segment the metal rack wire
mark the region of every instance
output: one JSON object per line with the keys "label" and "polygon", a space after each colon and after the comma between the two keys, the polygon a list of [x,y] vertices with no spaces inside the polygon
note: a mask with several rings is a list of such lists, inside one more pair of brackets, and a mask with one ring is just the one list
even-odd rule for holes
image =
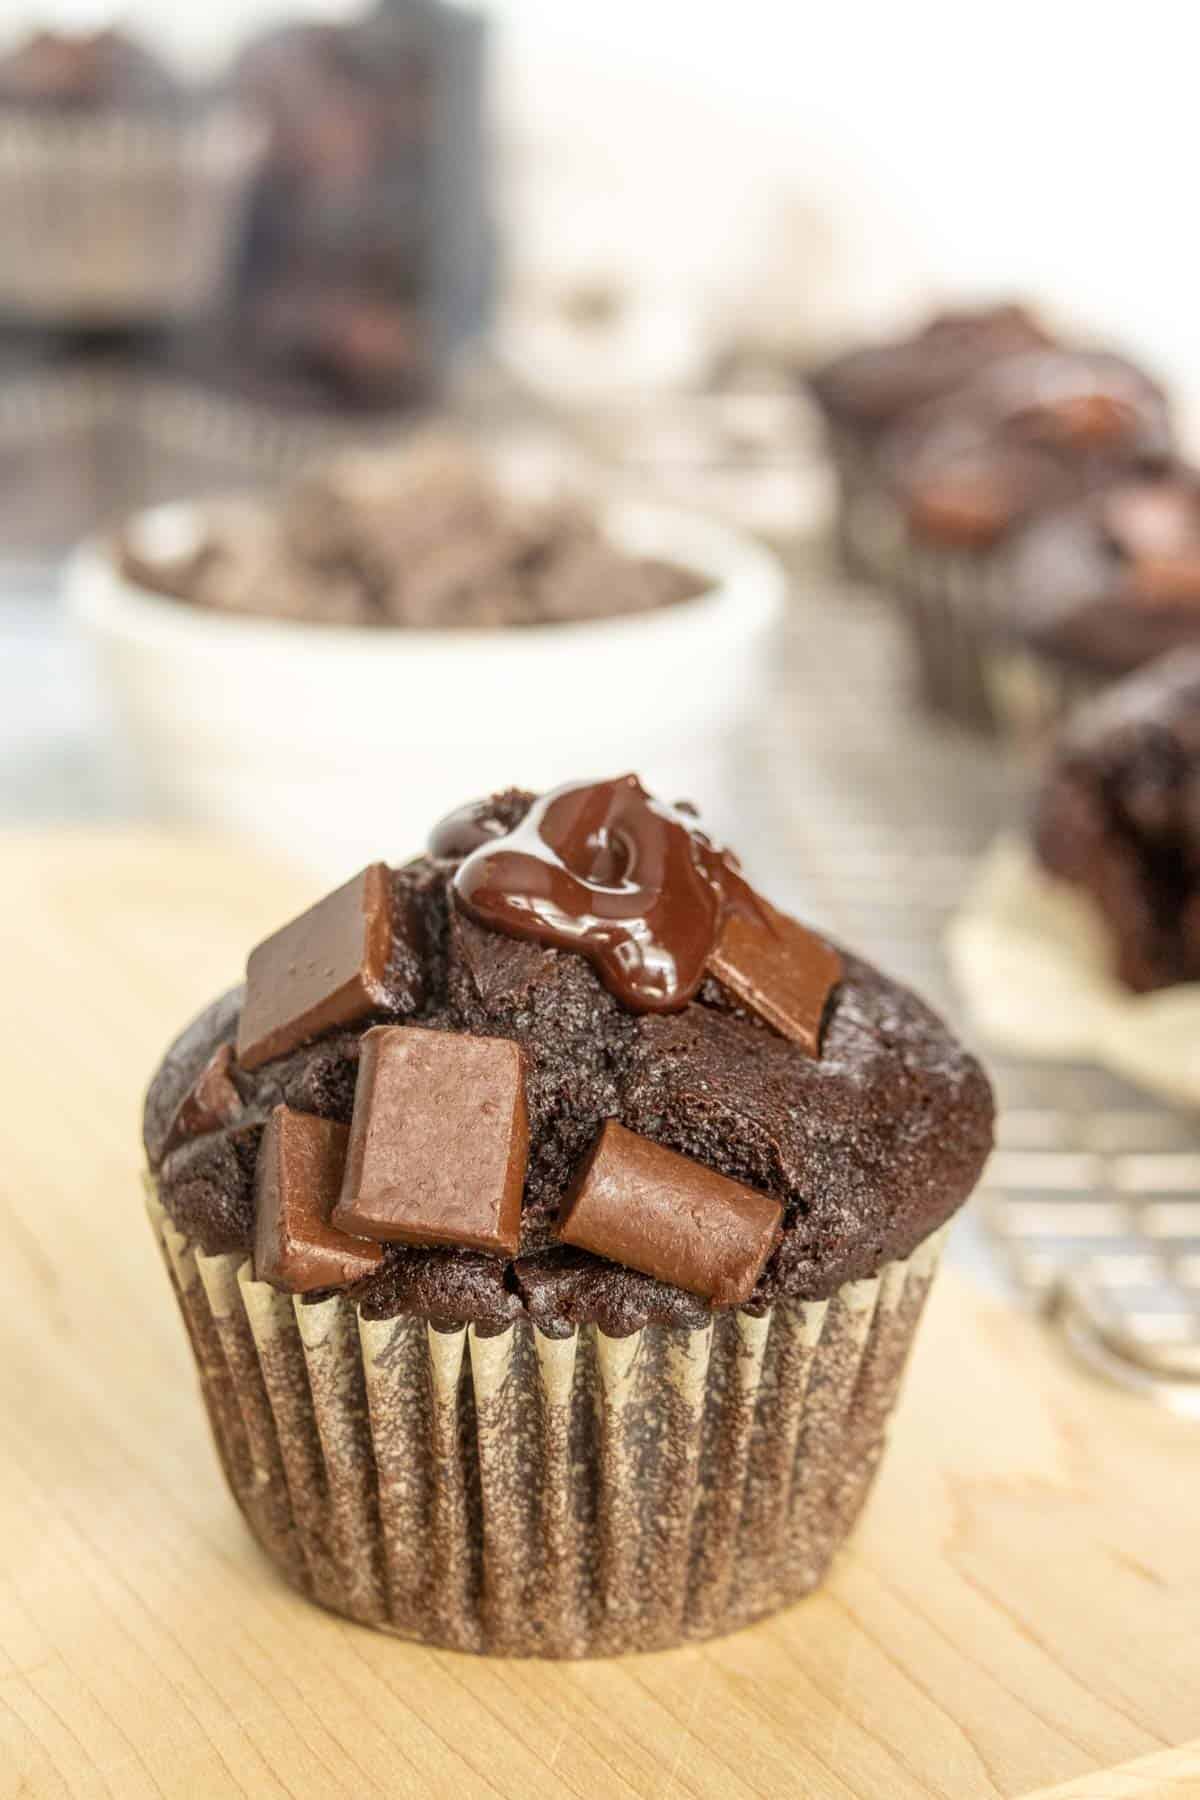
{"label": "metal rack wire", "polygon": [[[977,857],[1000,829],[1020,822],[1029,777],[998,750],[924,718],[911,702],[905,646],[887,600],[849,587],[815,559],[800,564],[776,696],[747,755],[746,792],[755,795],[756,835],[769,848],[771,878],[792,904],[918,988],[968,1033],[941,954],[944,933]],[[1171,1407],[1200,1415],[1200,1119],[1169,1109],[1099,1069],[987,1056],[1000,1101],[997,1150],[963,1227],[987,1240],[1011,1284],[1099,1371]]]}

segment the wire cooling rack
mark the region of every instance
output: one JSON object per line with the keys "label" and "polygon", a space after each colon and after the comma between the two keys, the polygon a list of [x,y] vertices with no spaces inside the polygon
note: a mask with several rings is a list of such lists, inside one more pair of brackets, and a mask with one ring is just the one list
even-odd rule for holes
{"label": "wire cooling rack", "polygon": [[[747,753],[746,782],[771,878],[793,905],[925,993],[970,1038],[942,953],[945,928],[962,897],[975,860],[998,832],[1021,821],[1028,780],[993,747],[925,718],[913,704],[905,644],[887,599],[847,586],[814,557],[800,562],[775,697]],[[1097,1369],[1168,1406],[1200,1416],[1200,1118],[1169,1109],[1101,1070],[988,1055],[1000,1105],[997,1148],[979,1194],[963,1219],[967,1253],[996,1267]]]}

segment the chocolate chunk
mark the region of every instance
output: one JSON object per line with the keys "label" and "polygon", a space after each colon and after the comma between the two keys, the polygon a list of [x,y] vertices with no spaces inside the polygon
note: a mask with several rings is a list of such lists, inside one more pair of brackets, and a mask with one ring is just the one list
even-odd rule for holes
{"label": "chocolate chunk", "polygon": [[227,1042],[216,1049],[182,1099],[167,1133],[167,1150],[184,1140],[217,1130],[235,1121],[241,1112],[241,1099],[230,1077],[233,1060],[233,1045]]}
{"label": "chocolate chunk", "polygon": [[344,1183],[333,1217],[334,1224],[357,1235],[420,1246],[448,1246],[510,1256],[517,1251],[529,1139],[522,1053],[513,1041],[438,1032],[408,1025],[368,1030],[363,1039]]}
{"label": "chocolate chunk", "polygon": [[239,987],[222,996],[193,1021],[173,1042],[150,1084],[144,1108],[143,1137],[148,1160],[152,1169],[157,1169],[176,1140],[172,1138],[177,1115],[188,1094],[214,1053],[223,1043],[232,1042],[236,1035],[243,990]]}
{"label": "chocolate chunk", "polygon": [[1116,488],[1104,498],[1100,519],[1109,538],[1130,565],[1128,579],[1133,597],[1151,604],[1200,604],[1200,506],[1193,482],[1163,480]]}
{"label": "chocolate chunk", "polygon": [[1200,495],[1193,480],[1179,479],[1117,485],[1102,496],[1099,511],[1102,524],[1115,546],[1133,561],[1143,556],[1168,556],[1200,548]]}
{"label": "chocolate chunk", "polygon": [[716,1308],[740,1304],[748,1299],[777,1240],[783,1209],[775,1200],[634,1133],[609,1120],[567,1195],[559,1219],[559,1236],[564,1242],[704,1297]]}
{"label": "chocolate chunk", "polygon": [[841,955],[821,938],[759,899],[756,916],[740,911],[727,916],[720,939],[709,960],[710,973],[747,1009],[814,1058],[820,1054],[821,1027],[830,993],[843,976]]}
{"label": "chocolate chunk", "polygon": [[256,1219],[254,1262],[255,1277],[292,1294],[345,1286],[373,1273],[384,1257],[379,1244],[350,1237],[328,1222],[342,1182],[348,1134],[346,1126],[280,1105],[273,1110],[262,1138],[256,1173]]}
{"label": "chocolate chunk", "polygon": [[388,1003],[387,970],[392,951],[391,879],[386,865],[377,862],[256,947],[248,959],[246,989],[237,1043],[238,1062],[251,1070],[337,1027],[358,1022]]}
{"label": "chocolate chunk", "polygon": [[935,472],[911,494],[908,511],[909,525],[918,536],[942,540],[970,547],[986,547],[1003,534],[1019,501],[999,457],[991,457],[991,467],[969,465]]}

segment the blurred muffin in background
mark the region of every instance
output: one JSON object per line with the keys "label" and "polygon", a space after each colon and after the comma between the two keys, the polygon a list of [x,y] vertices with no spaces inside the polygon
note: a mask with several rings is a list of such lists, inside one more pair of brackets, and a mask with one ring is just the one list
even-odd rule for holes
{"label": "blurred muffin in background", "polygon": [[263,131],[240,106],[184,87],[154,55],[121,32],[62,33],[40,30],[0,58],[0,311],[28,324],[91,330],[142,328],[193,315],[211,304],[231,266],[244,195],[263,142]]}
{"label": "blurred muffin in background", "polygon": [[1034,844],[1042,869],[1086,897],[1106,926],[1119,979],[1138,994],[1200,980],[1200,652],[1200,648],[1172,656],[1118,685],[1081,712],[1063,734],[1044,777],[1036,806]]}
{"label": "blurred muffin in background", "polygon": [[997,620],[995,639],[987,651],[987,691],[998,714],[1016,735],[1034,737],[1062,716],[1070,704],[1173,650],[1200,643],[1200,472],[1178,464],[1162,475],[1135,476],[1035,519],[1018,534],[1004,562],[1005,605]]}
{"label": "blurred muffin in background", "polygon": [[1200,645],[1160,659],[1115,684],[1077,710],[1058,733],[1040,777],[1027,835],[1000,838],[985,855],[947,937],[950,965],[976,1027],[994,1047],[1027,1058],[1099,1065],[1169,1102],[1200,1106]]}
{"label": "blurred muffin in background", "polygon": [[849,350],[809,374],[808,383],[824,418],[840,490],[840,533],[843,556],[853,573],[876,575],[889,560],[890,514],[879,512],[874,466],[875,453],[884,434],[919,408],[943,397],[998,359],[1053,345],[1054,340],[1040,322],[1023,307],[1011,303],[941,312],[910,335]]}
{"label": "blurred muffin in background", "polygon": [[965,724],[982,727],[995,723],[985,675],[985,651],[1010,595],[1007,553],[1017,531],[1038,514],[1131,476],[1151,478],[1162,474],[1174,459],[1174,439],[1166,398],[1156,383],[1127,360],[1112,354],[1051,349],[1000,359],[940,401],[933,402],[893,427],[879,447],[876,460],[882,507],[890,516],[891,564],[888,577],[911,622],[925,697],[935,708]]}
{"label": "blurred muffin in background", "polygon": [[269,148],[255,195],[237,308],[236,337],[263,379],[290,391],[299,383],[325,404],[368,411],[413,404],[432,393],[445,354],[483,325],[490,285],[492,248],[483,170],[483,28],[479,20],[442,4],[403,9],[382,5],[361,18],[342,23],[295,22],[274,29],[245,49],[232,75],[233,92],[269,124]]}
{"label": "blurred muffin in background", "polygon": [[155,56],[122,31],[104,30],[87,34],[69,34],[41,28],[0,59],[0,103],[40,112],[80,112],[125,109],[171,112],[179,99],[179,87],[169,71]]}

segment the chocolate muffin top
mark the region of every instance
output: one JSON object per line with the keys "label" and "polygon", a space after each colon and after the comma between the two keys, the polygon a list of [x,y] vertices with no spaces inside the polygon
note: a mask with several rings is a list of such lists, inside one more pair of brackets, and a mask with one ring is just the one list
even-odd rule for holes
{"label": "chocolate muffin top", "polygon": [[1035,318],[1019,305],[1006,304],[941,312],[912,335],[889,342],[864,346],[839,356],[810,375],[810,386],[822,409],[831,420],[870,438],[913,410],[948,393],[993,361],[1013,354],[1050,346],[1054,341]]}
{"label": "chocolate muffin top", "polygon": [[435,831],[428,854],[396,871],[378,863],[258,948],[249,959],[246,984],[212,1005],[170,1048],[146,1096],[145,1144],[161,1200],[177,1229],[208,1252],[253,1252],[258,1275],[296,1293],[346,1285],[370,1317],[409,1311],[496,1328],[525,1315],[553,1334],[590,1321],[617,1335],[652,1322],[698,1325],[718,1306],[764,1307],[780,1296],[818,1298],[909,1253],[967,1198],[991,1145],[992,1099],[983,1071],[914,995],[770,907],[701,832],[692,813],[652,802],[635,778],[563,788],[542,800],[511,790],[455,814]]}
{"label": "chocolate muffin top", "polygon": [[1046,870],[1089,895],[1110,928],[1118,976],[1133,990],[1143,992],[1200,979],[1200,648],[1179,652],[1125,679],[1082,710],[1063,732],[1046,769],[1036,803],[1033,827],[1036,853]]}
{"label": "chocolate muffin top", "polygon": [[1009,602],[1004,628],[1040,652],[1103,675],[1123,675],[1175,649],[1200,643],[1200,473],[1178,465],[1160,476],[1132,477],[1032,521],[1014,540],[1006,567]]}
{"label": "chocolate muffin top", "polygon": [[1165,395],[1152,380],[1128,361],[1108,353],[1047,350],[998,360],[948,396],[905,419],[879,447],[879,468],[917,539],[974,549],[992,545],[1029,517],[1097,488],[1123,473],[1163,469],[1172,459],[1174,443]]}
{"label": "chocolate muffin top", "polygon": [[124,33],[116,30],[70,33],[41,28],[0,58],[0,103],[41,112],[69,113],[96,112],[114,109],[156,111],[173,104],[180,97],[180,86],[158,58]]}

